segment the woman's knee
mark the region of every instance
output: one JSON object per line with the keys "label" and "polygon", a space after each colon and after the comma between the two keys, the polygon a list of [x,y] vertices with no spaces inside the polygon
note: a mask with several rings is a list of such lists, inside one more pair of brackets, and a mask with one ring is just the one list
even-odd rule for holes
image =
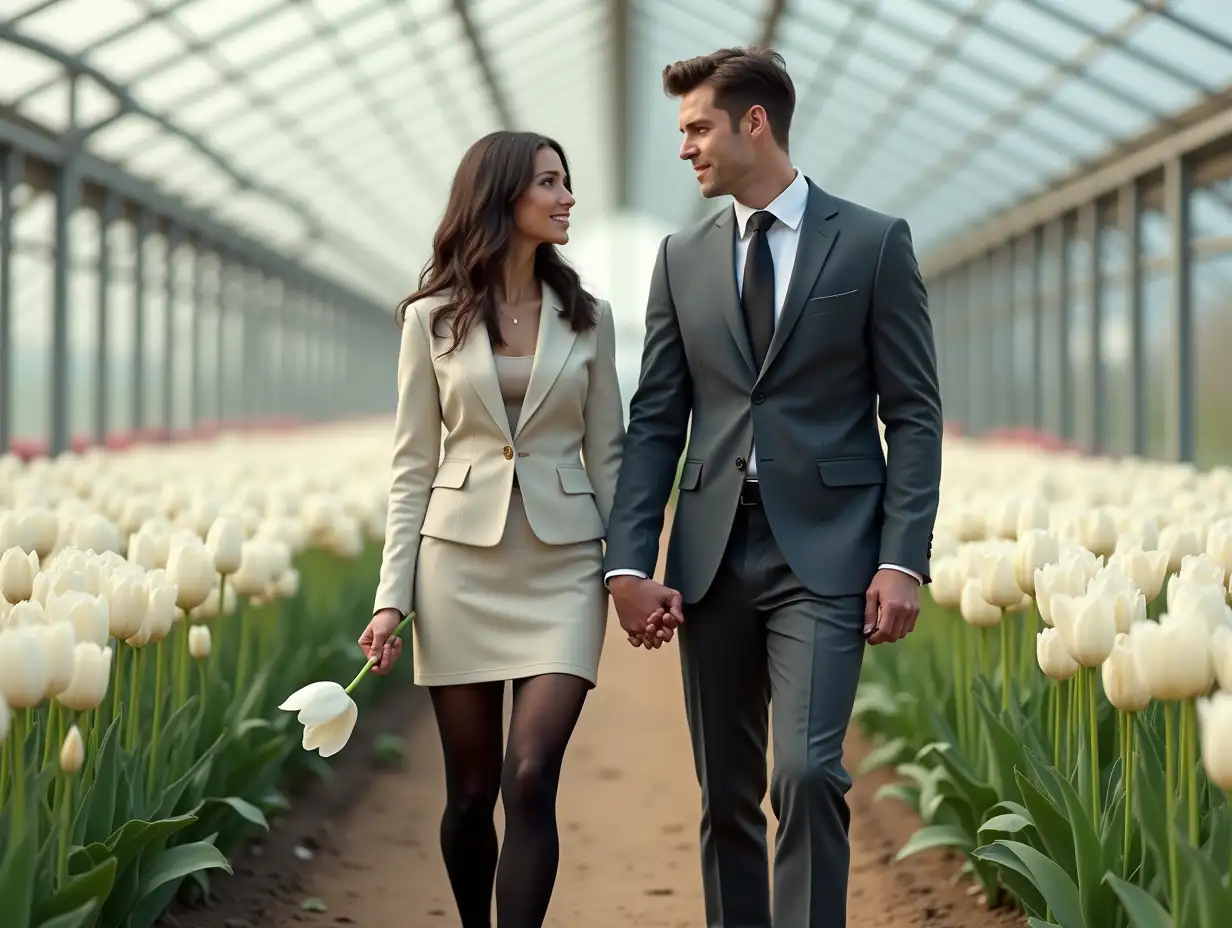
{"label": "woman's knee", "polygon": [[506,807],[529,809],[550,805],[554,802],[558,777],[559,764],[540,755],[509,756],[505,763],[502,787],[503,800]]}
{"label": "woman's knee", "polygon": [[479,779],[470,783],[461,783],[447,790],[446,811],[462,822],[485,821],[491,819],[499,793],[499,784],[488,784]]}

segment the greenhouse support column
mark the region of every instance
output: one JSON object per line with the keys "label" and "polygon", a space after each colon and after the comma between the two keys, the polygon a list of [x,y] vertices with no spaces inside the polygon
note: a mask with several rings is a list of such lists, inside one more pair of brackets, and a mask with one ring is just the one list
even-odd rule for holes
{"label": "greenhouse support column", "polygon": [[1106,398],[1103,346],[1103,287],[1101,251],[1101,226],[1099,206],[1095,201],[1082,208],[1079,219],[1081,237],[1089,243],[1088,259],[1081,273],[1089,315],[1088,337],[1089,343],[1088,361],[1090,372],[1089,416],[1090,428],[1088,451],[1098,454],[1106,450],[1106,436],[1104,427]]}
{"label": "greenhouse support column", "polygon": [[232,313],[232,308],[229,304],[233,297],[233,276],[227,253],[220,250],[218,254],[218,286],[216,308],[215,395],[215,422],[217,427],[221,428],[225,425],[229,409],[227,400],[228,392],[227,378],[229,372],[227,326],[228,320]]}
{"label": "greenhouse support column", "polygon": [[70,157],[61,167],[55,179],[53,290],[50,374],[50,415],[48,452],[53,457],[63,453],[70,448],[70,408],[69,305],[69,278],[72,263],[70,223],[79,198],[80,184],[77,165]]}
{"label": "greenhouse support column", "polygon": [[134,247],[132,355],[130,372],[132,385],[132,432],[139,435],[146,427],[145,386],[145,358],[146,306],[145,295],[146,269],[145,265],[146,249],[151,224],[149,214],[143,209],[138,210]]}
{"label": "greenhouse support column", "polygon": [[177,256],[181,243],[181,232],[173,223],[169,222],[166,234],[165,263],[165,291],[162,390],[162,427],[164,440],[170,441],[174,432],[175,416],[175,356],[177,341],[178,308],[177,301]]}
{"label": "greenhouse support column", "polygon": [[17,150],[8,150],[0,167],[0,287],[0,454],[8,450],[12,436],[12,409],[14,393],[12,327],[14,192],[22,177],[23,157]]}
{"label": "greenhouse support column", "polygon": [[97,273],[97,313],[96,317],[93,428],[95,442],[101,444],[105,442],[110,428],[110,328],[112,307],[110,298],[112,287],[111,228],[120,214],[121,206],[118,198],[113,192],[107,191],[99,219]]}
{"label": "greenhouse support column", "polygon": [[201,345],[204,329],[203,325],[205,296],[204,275],[204,243],[198,238],[192,245],[192,279],[190,303],[190,319],[188,329],[189,342],[188,405],[189,428],[194,430],[200,425],[202,418],[202,382]]}
{"label": "greenhouse support column", "polygon": [[1072,294],[1073,272],[1068,244],[1073,230],[1069,218],[1065,217],[1055,222],[1053,248],[1058,270],[1056,313],[1057,319],[1056,340],[1051,349],[1057,353],[1057,365],[1058,375],[1055,400],[1057,435],[1068,442],[1074,438],[1074,414],[1072,397],[1074,380],[1072,359],[1070,353],[1070,331],[1072,315]]}
{"label": "greenhouse support column", "polygon": [[1141,202],[1137,182],[1129,181],[1119,191],[1118,215],[1126,247],[1126,310],[1130,334],[1129,379],[1130,428],[1131,432],[1130,451],[1136,455],[1145,455],[1147,451],[1147,424],[1146,377],[1142,275]]}
{"label": "greenhouse support column", "polygon": [[1037,226],[1024,238],[1026,264],[1028,269],[1028,311],[1030,319],[1030,346],[1029,379],[1031,393],[1030,408],[1030,423],[1036,431],[1043,431],[1046,425],[1045,408],[1043,348],[1042,246],[1043,230]]}
{"label": "greenhouse support column", "polygon": [[1164,419],[1166,456],[1169,460],[1193,462],[1195,454],[1195,425],[1196,419],[1194,331],[1192,297],[1192,247],[1190,223],[1191,204],[1189,166],[1179,155],[1165,165],[1164,182],[1164,201],[1170,229],[1170,306],[1166,369],[1167,385],[1167,403]]}

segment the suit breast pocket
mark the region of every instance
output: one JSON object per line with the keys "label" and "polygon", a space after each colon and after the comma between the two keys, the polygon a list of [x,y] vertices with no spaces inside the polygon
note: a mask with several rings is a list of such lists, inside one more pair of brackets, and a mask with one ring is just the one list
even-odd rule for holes
{"label": "suit breast pocket", "polygon": [[807,302],[801,316],[829,315],[848,312],[861,309],[866,305],[866,299],[864,291],[858,288],[852,288],[830,293],[812,296]]}

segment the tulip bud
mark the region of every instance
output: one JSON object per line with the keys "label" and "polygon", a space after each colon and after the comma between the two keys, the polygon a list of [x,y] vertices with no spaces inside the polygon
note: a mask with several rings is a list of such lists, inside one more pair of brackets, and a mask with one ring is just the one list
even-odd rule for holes
{"label": "tulip bud", "polygon": [[1185,582],[1201,585],[1211,585],[1223,587],[1226,581],[1226,575],[1222,567],[1213,557],[1204,552],[1198,554],[1185,556],[1182,560],[1180,568],[1177,574],[1177,578]]}
{"label": "tulip bud", "polygon": [[1070,679],[1077,671],[1079,666],[1066,649],[1057,629],[1050,626],[1037,633],[1037,662],[1042,672],[1054,680],[1063,681]]}
{"label": "tulip bud", "polygon": [[1207,538],[1206,553],[1222,570],[1225,577],[1232,581],[1232,520],[1212,526]]}
{"label": "tulip bud", "polygon": [[85,755],[85,745],[78,726],[74,724],[70,728],[60,751],[60,767],[63,773],[71,775],[78,773],[84,765]]}
{"label": "tulip bud", "polygon": [[1139,547],[1128,547],[1119,551],[1110,559],[1110,563],[1114,564],[1133,581],[1134,585],[1142,592],[1147,602],[1153,602],[1162,590],[1168,571],[1169,557],[1166,552],[1158,550],[1144,550]]}
{"label": "tulip bud", "polygon": [[9,603],[14,604],[30,599],[33,592],[35,578],[39,571],[39,557],[33,552],[28,553],[16,546],[5,551],[0,557],[0,593]]}
{"label": "tulip bud", "polygon": [[1022,501],[1018,508],[1016,532],[1016,537],[1020,539],[1026,534],[1034,530],[1048,530],[1050,526],[1050,517],[1049,508],[1046,500],[1039,496],[1032,496]]}
{"label": "tulip bud", "polygon": [[1115,550],[1118,534],[1111,512],[1105,508],[1088,509],[1080,515],[1077,522],[1078,538],[1081,545],[1096,555],[1109,556]]}
{"label": "tulip bud", "polygon": [[1225,792],[1232,791],[1232,693],[1221,691],[1208,698],[1201,698],[1196,701],[1202,759],[1205,771],[1212,784]]}
{"label": "tulip bud", "polygon": [[44,624],[38,627],[47,668],[47,679],[46,696],[55,696],[69,685],[73,675],[76,638],[73,626],[67,622],[57,622],[49,624]]}
{"label": "tulip bud", "polygon": [[213,556],[199,540],[194,544],[182,540],[177,544],[173,544],[168,560],[166,572],[169,579],[177,588],[177,605],[186,613],[200,605],[208,596],[217,583],[218,576],[214,564]]}
{"label": "tulip bud", "polygon": [[1102,682],[1106,697],[1113,706],[1123,712],[1136,712],[1145,708],[1150,702],[1150,692],[1145,676],[1138,667],[1136,654],[1126,633],[1119,633],[1114,641],[1112,650],[1101,667]]}
{"label": "tulip bud", "polygon": [[942,609],[957,610],[960,605],[962,591],[967,575],[966,567],[956,555],[942,556],[932,567],[932,582],[928,588],[933,599]]}
{"label": "tulip bud", "polygon": [[1014,549],[1012,545],[1003,546],[999,544],[995,547],[984,552],[979,572],[981,599],[1001,609],[1007,609],[1020,603],[1023,597],[1023,593],[1014,580]]}
{"label": "tulip bud", "polygon": [[1161,530],[1159,540],[1160,549],[1166,552],[1168,556],[1168,572],[1174,573],[1180,570],[1183,561],[1186,556],[1198,554],[1202,549],[1196,533],[1189,524],[1173,523],[1166,526]]}
{"label": "tulip bud", "polygon": [[212,638],[209,626],[205,625],[193,625],[189,630],[188,645],[190,655],[196,660],[201,661],[207,659],[210,655],[212,647]]}
{"label": "tulip bud", "polygon": [[121,641],[126,641],[139,633],[147,611],[149,594],[146,584],[133,575],[114,574],[107,580],[111,632],[112,636]]}
{"label": "tulip bud", "polygon": [[1054,625],[1052,614],[1052,599],[1058,595],[1078,596],[1086,592],[1088,581],[1085,571],[1079,566],[1071,562],[1048,564],[1036,571],[1034,581],[1036,601],[1042,619],[1046,625]]}

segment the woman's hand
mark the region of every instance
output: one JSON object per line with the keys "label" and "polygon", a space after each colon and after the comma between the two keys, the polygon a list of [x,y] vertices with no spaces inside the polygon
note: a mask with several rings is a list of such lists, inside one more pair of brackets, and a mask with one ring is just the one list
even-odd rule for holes
{"label": "woman's hand", "polygon": [[388,674],[402,650],[402,641],[400,637],[390,637],[404,617],[397,609],[387,608],[379,611],[375,614],[359,639],[359,646],[368,658],[373,661],[370,672],[379,675]]}

